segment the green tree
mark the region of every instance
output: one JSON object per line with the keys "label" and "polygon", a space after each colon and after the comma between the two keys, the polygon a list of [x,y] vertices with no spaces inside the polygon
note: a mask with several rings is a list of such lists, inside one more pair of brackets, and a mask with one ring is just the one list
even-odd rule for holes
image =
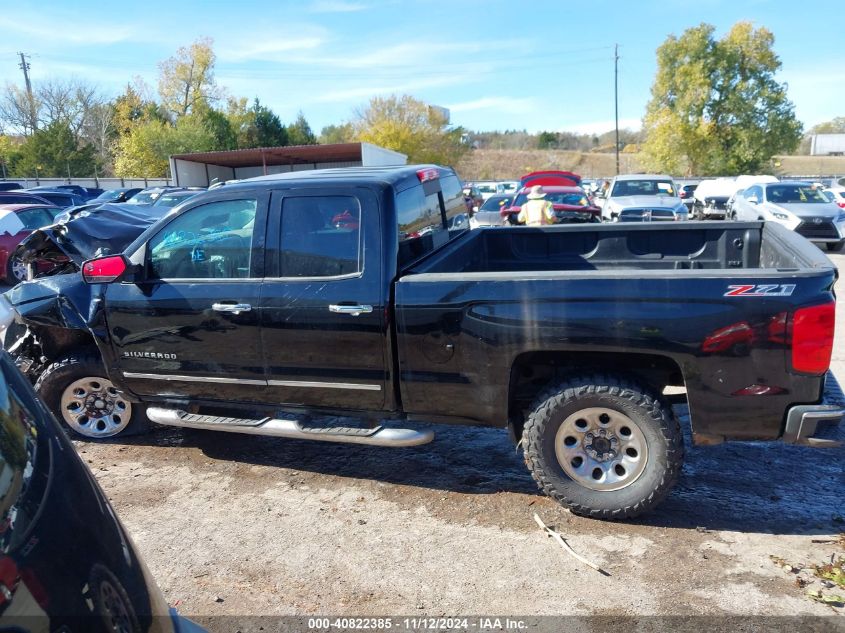
{"label": "green tree", "polygon": [[558,134],[552,132],[544,131],[538,135],[537,144],[538,149],[552,149],[558,147]]}
{"label": "green tree", "polygon": [[322,144],[348,143],[353,141],[355,137],[355,131],[352,123],[345,123],[338,125],[329,125],[322,128],[318,141]]}
{"label": "green tree", "polygon": [[216,57],[213,50],[213,40],[207,37],[198,39],[188,47],[180,47],[175,55],[159,64],[159,80],[158,85],[162,106],[178,118],[193,112],[207,108],[215,101],[221,97],[221,91],[215,82],[214,67]]}
{"label": "green tree", "polygon": [[284,146],[289,145],[289,139],[287,129],[276,114],[270,109],[260,104],[260,101],[256,98],[251,109],[251,116],[246,128],[239,137],[239,147],[246,148]]}
{"label": "green tree", "polygon": [[358,112],[355,124],[357,140],[371,143],[406,154],[411,162],[453,165],[470,149],[461,142],[461,134],[465,131],[460,128],[450,128],[447,122],[437,110],[430,108],[423,102],[408,95],[399,96],[393,95],[387,98],[373,97],[366,108]]}
{"label": "green tree", "polygon": [[150,120],[135,127],[118,141],[115,156],[115,174],[121,177],[167,177],[170,156],[174,154],[215,150],[215,139],[201,115],[189,115],[179,119],[175,126],[158,120]]}
{"label": "green tree", "polygon": [[213,150],[228,150],[237,149],[237,136],[235,131],[232,126],[231,121],[227,115],[217,110],[209,109],[202,113],[201,118],[212,139]]}
{"label": "green tree", "polygon": [[316,144],[317,140],[302,112],[300,110],[295,121],[287,127],[288,143],[291,145],[309,145]]}
{"label": "green tree", "polygon": [[95,148],[88,144],[79,144],[67,122],[56,121],[35,132],[20,146],[19,158],[14,165],[14,174],[18,176],[29,176],[80,177],[93,176],[98,167]]}
{"label": "green tree", "polygon": [[15,143],[9,136],[0,135],[0,178],[7,177],[11,174],[14,167],[18,161],[20,156],[20,149],[19,144]]}
{"label": "green tree", "polygon": [[644,165],[652,170],[701,175],[729,175],[758,172],[775,153],[793,151],[801,140],[801,125],[795,117],[793,104],[787,99],[786,86],[777,82],[774,76],[782,64],[773,51],[774,36],[765,28],[754,29],[750,22],[737,22],[723,38],[716,40],[713,25],[704,24],[688,29],[680,37],[670,36],[657,50],[658,69],[643,124],[646,139],[642,147]]}
{"label": "green tree", "polygon": [[821,123],[814,126],[809,130],[808,134],[840,134],[845,133],[845,117],[836,117],[830,121]]}

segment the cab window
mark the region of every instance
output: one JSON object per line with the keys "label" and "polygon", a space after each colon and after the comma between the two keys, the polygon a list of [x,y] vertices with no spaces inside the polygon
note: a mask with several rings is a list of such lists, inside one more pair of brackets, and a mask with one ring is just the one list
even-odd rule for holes
{"label": "cab window", "polygon": [[363,252],[361,245],[362,209],[356,197],[339,195],[335,196],[314,196],[286,197],[283,202],[281,217],[281,277],[333,277],[357,274],[363,270]]}
{"label": "cab window", "polygon": [[191,208],[166,225],[149,243],[149,273],[152,278],[195,279],[250,278],[251,248],[257,205],[256,199],[218,201]]}
{"label": "cab window", "polygon": [[450,236],[456,232],[464,230],[469,228],[469,218],[465,201],[460,183],[457,177],[451,175],[440,178],[441,183],[447,226],[450,232]]}

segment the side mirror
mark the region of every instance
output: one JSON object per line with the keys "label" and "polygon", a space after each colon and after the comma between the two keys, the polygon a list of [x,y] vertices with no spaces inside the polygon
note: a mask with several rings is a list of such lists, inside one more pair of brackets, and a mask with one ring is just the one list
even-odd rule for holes
{"label": "side mirror", "polygon": [[755,205],[759,203],[759,201],[757,197],[752,195],[745,200],[751,204],[755,204]]}
{"label": "side mirror", "polygon": [[125,256],[121,254],[119,255],[110,255],[85,261],[82,265],[82,275],[84,283],[91,284],[110,283],[123,281],[133,277],[137,267],[131,264]]}

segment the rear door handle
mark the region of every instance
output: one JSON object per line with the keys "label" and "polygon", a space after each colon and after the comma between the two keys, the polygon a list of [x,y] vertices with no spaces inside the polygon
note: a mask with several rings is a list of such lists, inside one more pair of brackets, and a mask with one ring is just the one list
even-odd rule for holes
{"label": "rear door handle", "polygon": [[214,303],[211,308],[217,312],[225,312],[237,315],[243,312],[247,312],[251,311],[252,307],[250,304],[240,303]]}
{"label": "rear door handle", "polygon": [[354,316],[358,316],[363,313],[372,313],[373,309],[372,305],[345,305],[331,304],[329,306],[329,310],[334,313],[347,314]]}

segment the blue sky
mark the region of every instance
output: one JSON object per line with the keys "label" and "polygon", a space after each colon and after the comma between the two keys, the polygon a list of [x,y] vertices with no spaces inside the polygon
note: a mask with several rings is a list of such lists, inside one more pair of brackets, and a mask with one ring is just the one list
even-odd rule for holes
{"label": "blue sky", "polygon": [[233,95],[259,98],[288,122],[301,110],[317,133],[324,125],[346,121],[375,94],[405,93],[452,110],[452,123],[480,131],[512,129],[602,132],[613,126],[613,45],[620,44],[620,125],[639,127],[655,70],[655,50],[666,37],[703,22],[714,24],[720,36],[737,20],[750,20],[773,31],[776,51],[784,64],[779,80],[786,81],[799,118],[808,126],[845,114],[845,43],[842,1],[811,1],[799,5],[781,0],[663,0],[567,2],[559,1],[453,0],[446,2],[391,0],[327,0],[214,2],[122,2],[41,0],[36,2],[19,1],[0,14],[0,81],[23,84],[16,51],[29,52],[33,79],[74,76],[96,83],[109,97],[118,94],[133,76],[140,76],[155,89],[158,63],[200,36],[212,36],[217,56],[217,81]]}

